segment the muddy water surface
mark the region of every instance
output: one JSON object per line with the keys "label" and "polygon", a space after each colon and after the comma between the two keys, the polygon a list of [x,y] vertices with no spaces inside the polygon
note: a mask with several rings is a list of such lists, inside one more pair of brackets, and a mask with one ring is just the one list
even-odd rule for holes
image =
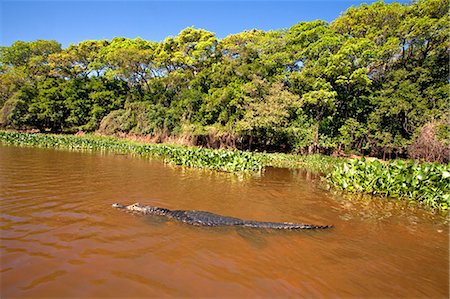
{"label": "muddy water surface", "polygon": [[[0,145],[0,210],[1,298],[32,297],[58,298],[65,297],[87,298],[190,297],[418,297],[445,298],[449,296],[449,268],[448,225],[444,219],[399,203],[343,198],[320,189],[316,178],[300,172],[271,168],[261,175],[246,179],[227,174],[173,167],[141,158],[109,154],[71,152]],[[287,232],[244,229],[194,227],[153,217],[140,217],[110,208],[113,202],[150,204],[173,209],[197,209],[248,219],[267,221],[284,221],[336,225],[332,230]]]}

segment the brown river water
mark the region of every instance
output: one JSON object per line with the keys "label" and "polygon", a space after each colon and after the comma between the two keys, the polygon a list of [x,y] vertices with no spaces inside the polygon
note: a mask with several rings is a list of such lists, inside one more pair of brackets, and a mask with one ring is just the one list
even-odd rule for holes
{"label": "brown river water", "polygon": [[[449,229],[447,219],[396,201],[358,199],[325,191],[317,178],[305,172],[283,169],[269,169],[261,174],[246,179],[235,175],[165,165],[161,162],[132,156],[7,146],[0,144],[0,210],[1,298],[111,298],[186,297],[240,298],[353,297],[449,298]],[[204,210],[224,215],[263,221],[281,221],[335,225],[333,229],[321,231],[275,231],[251,229],[196,227],[155,217],[136,216],[110,207],[115,202],[126,204],[137,202],[173,209]]]}

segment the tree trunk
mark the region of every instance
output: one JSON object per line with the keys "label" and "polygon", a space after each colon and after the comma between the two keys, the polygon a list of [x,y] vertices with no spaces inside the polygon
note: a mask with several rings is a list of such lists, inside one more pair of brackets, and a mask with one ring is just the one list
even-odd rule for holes
{"label": "tree trunk", "polygon": [[319,133],[320,122],[318,121],[317,120],[315,127],[314,137],[313,142],[313,152],[316,153],[317,153],[318,149],[318,145]]}

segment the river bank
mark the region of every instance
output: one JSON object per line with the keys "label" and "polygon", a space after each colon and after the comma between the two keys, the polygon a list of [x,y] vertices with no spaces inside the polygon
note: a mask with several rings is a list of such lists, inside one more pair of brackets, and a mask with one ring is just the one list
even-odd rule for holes
{"label": "river bank", "polygon": [[294,168],[301,168],[317,173],[328,173],[336,164],[341,163],[342,159],[321,155],[315,155],[303,156],[288,154],[251,152],[235,150],[211,149],[176,144],[154,143],[148,143],[137,140],[95,134],[73,135],[30,133],[11,131],[0,131],[0,141],[9,144],[24,146],[33,146],[51,148],[58,148],[74,150],[108,151],[123,154],[135,154],[145,156],[151,156],[162,159],[166,162],[176,165],[230,172],[259,172],[265,167]]}
{"label": "river bank", "polygon": [[73,150],[85,150],[113,152],[123,154],[134,154],[159,158],[170,164],[191,167],[236,173],[250,173],[259,172],[268,167],[295,168],[307,170],[324,175],[328,184],[344,191],[363,193],[378,196],[404,199],[416,201],[428,208],[448,212],[450,204],[450,164],[420,163],[416,161],[405,161],[395,160],[387,162],[375,160],[357,159],[346,159],[320,155],[303,156],[290,154],[249,152],[234,150],[210,149],[168,144],[151,144],[119,138],[88,134],[82,136],[26,133],[7,131],[0,131],[0,142],[13,145],[58,148]]}

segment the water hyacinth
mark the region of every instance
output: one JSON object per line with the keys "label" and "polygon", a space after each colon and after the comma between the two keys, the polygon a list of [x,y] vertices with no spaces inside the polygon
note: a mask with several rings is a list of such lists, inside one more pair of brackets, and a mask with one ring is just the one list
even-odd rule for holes
{"label": "water hyacinth", "polygon": [[328,181],[333,185],[343,190],[351,192],[360,192],[378,196],[409,199],[417,201],[432,209],[449,210],[450,204],[450,165],[397,160],[387,162],[375,160],[371,161],[360,159],[347,160],[319,155],[302,156],[283,154],[254,153],[242,151],[219,150],[163,144],[151,144],[139,143],[113,137],[104,137],[92,135],[77,136],[69,135],[35,134],[0,131],[0,142],[7,144],[79,150],[105,151],[126,154],[133,154],[160,158],[171,164],[199,168],[230,172],[260,172],[265,166],[299,168],[307,169],[319,173],[328,173]]}
{"label": "water hyacinth", "polygon": [[183,146],[156,144],[150,144],[138,143],[111,137],[103,137],[91,135],[80,136],[68,135],[34,134],[0,131],[0,142],[16,145],[20,145],[79,150],[86,150],[105,151],[126,154],[134,154],[151,156],[161,158],[167,162],[172,164],[191,167],[210,169],[229,172],[256,172],[261,170],[264,166],[262,157],[248,152],[238,151],[215,150],[200,148],[191,148]]}
{"label": "water hyacinth", "polygon": [[430,208],[447,211],[450,206],[450,164],[426,163],[420,163],[413,161],[408,161],[396,160],[388,162],[381,162],[377,160],[371,161],[363,159],[358,160],[354,159],[335,167],[328,177],[329,181],[334,185],[344,190],[351,192],[363,192],[369,194],[398,198],[406,198],[418,201]]}
{"label": "water hyacinth", "polygon": [[284,168],[303,169],[319,174],[324,174],[329,173],[333,169],[335,165],[342,163],[343,159],[324,155],[320,154],[302,155],[289,154],[279,153],[271,153],[269,154],[261,154],[265,159],[267,167],[268,166]]}

